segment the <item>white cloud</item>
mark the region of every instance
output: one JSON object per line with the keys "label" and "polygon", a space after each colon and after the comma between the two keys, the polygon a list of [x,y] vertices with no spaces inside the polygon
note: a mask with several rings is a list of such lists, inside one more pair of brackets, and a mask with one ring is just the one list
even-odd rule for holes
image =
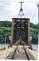
{"label": "white cloud", "polygon": [[[19,0],[4,0],[0,0],[0,21],[2,17],[3,20],[7,20],[5,19],[10,20],[11,20],[12,17],[16,17],[18,15],[20,7]],[[29,0],[20,0],[21,1],[25,1],[23,4],[23,9],[25,10],[23,10],[26,17],[30,17],[31,20],[30,21],[34,23],[38,23],[38,19],[37,18],[38,16],[37,11],[38,13],[36,3],[37,0],[31,0],[33,1]]]}

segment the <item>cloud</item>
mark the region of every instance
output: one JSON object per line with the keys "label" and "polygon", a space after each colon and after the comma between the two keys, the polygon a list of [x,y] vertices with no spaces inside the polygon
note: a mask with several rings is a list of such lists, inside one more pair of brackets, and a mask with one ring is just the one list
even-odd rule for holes
{"label": "cloud", "polygon": [[[11,20],[12,17],[17,17],[18,13],[19,13],[19,9],[20,9],[20,3],[19,3],[19,0],[0,0],[0,21],[2,17],[3,20],[6,20],[7,19],[7,20]],[[38,14],[37,13],[38,13],[37,6],[36,6],[36,2],[37,0],[33,0],[31,1],[31,0],[22,0],[22,1],[26,1],[23,3],[23,8],[24,10],[23,11],[26,17],[30,17],[31,20],[30,21],[34,23],[38,23],[38,19],[37,18],[38,17]],[[21,1],[21,0],[20,0]]]}

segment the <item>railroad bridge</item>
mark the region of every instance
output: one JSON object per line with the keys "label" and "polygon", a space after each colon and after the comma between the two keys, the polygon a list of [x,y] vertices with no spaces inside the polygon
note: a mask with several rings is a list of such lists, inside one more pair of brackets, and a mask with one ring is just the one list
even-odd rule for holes
{"label": "railroad bridge", "polygon": [[[9,44],[12,46],[6,49],[1,53],[0,54],[0,59],[8,59],[21,60],[19,59],[26,60],[36,60],[37,59],[37,55],[38,53],[32,49],[30,49],[31,45],[30,32],[30,18],[22,18],[23,15],[24,17],[22,6],[22,1],[21,3],[21,7],[20,11],[18,15],[19,16],[20,14],[20,19],[19,17],[15,18],[12,18],[12,32],[11,37],[13,38],[10,39],[11,43]],[[22,13],[21,15],[20,13],[21,11]],[[7,51],[8,51],[8,52],[7,53]]]}

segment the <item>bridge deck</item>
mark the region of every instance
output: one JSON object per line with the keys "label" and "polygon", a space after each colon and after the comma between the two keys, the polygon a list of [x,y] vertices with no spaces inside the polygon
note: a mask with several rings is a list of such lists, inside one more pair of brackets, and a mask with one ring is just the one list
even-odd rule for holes
{"label": "bridge deck", "polygon": [[[9,48],[8,48],[1,53],[0,54],[0,59],[10,59],[19,60],[17,59],[21,60],[20,59],[24,60],[28,60],[28,59],[32,60],[36,60],[37,58],[38,53],[37,52],[32,50],[28,48],[30,46],[24,46],[24,49],[23,46],[13,46]],[[16,48],[17,47],[19,48]],[[26,52],[27,52],[27,53],[26,54]]]}

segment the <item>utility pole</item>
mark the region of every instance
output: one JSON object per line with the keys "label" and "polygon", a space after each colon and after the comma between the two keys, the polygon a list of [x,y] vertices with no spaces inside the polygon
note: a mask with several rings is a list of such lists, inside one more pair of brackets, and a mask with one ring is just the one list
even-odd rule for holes
{"label": "utility pole", "polygon": [[[37,7],[38,5],[38,41],[39,39],[39,1]],[[38,42],[39,44],[39,41]]]}

